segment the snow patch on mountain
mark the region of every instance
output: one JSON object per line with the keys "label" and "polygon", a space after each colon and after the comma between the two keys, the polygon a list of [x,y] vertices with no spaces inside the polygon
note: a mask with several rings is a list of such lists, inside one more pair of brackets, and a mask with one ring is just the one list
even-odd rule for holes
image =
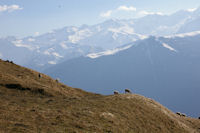
{"label": "snow patch on mountain", "polygon": [[173,38],[177,37],[181,38],[193,36],[200,35],[200,31],[195,31],[193,32],[185,33],[181,34],[177,34],[170,36],[163,36],[166,38]]}
{"label": "snow patch on mountain", "polygon": [[68,49],[68,46],[67,46],[65,41],[64,41],[60,43],[60,46],[64,49]]}
{"label": "snow patch on mountain", "polygon": [[48,61],[49,64],[53,65],[57,64],[56,61]]}
{"label": "snow patch on mountain", "polygon": [[166,43],[162,43],[163,47],[164,47],[172,51],[177,52],[177,50],[176,50],[167,44]]}
{"label": "snow patch on mountain", "polygon": [[3,56],[0,52],[0,58],[3,58]]}
{"label": "snow patch on mountain", "polygon": [[84,30],[76,31],[74,35],[72,35],[68,36],[68,38],[71,43],[76,43],[80,41],[81,40],[86,39],[84,38],[89,37],[93,34],[92,33],[89,29],[82,29]]}
{"label": "snow patch on mountain", "polygon": [[13,43],[13,44],[18,47],[24,47],[29,49],[30,50],[34,50],[35,48],[30,45],[26,44],[23,43],[23,40],[16,40],[11,42]]}
{"label": "snow patch on mountain", "polygon": [[45,56],[46,55],[50,55],[48,56],[52,55],[56,58],[59,59],[57,58],[62,58],[64,57],[57,52],[54,52],[56,51],[52,48],[48,48],[50,49],[44,51]]}
{"label": "snow patch on mountain", "polygon": [[60,53],[53,52],[52,55],[53,55],[57,58],[62,58],[64,57],[58,54]]}
{"label": "snow patch on mountain", "polygon": [[149,37],[147,35],[135,34],[141,39],[139,40],[147,39]]}
{"label": "snow patch on mountain", "polygon": [[133,28],[128,26],[127,24],[126,26],[124,26],[117,28],[110,28],[107,30],[115,33],[128,34],[134,34],[134,29]]}
{"label": "snow patch on mountain", "polygon": [[30,42],[34,42],[36,40],[33,38],[29,38],[28,41]]}
{"label": "snow patch on mountain", "polygon": [[119,52],[127,49],[133,46],[131,45],[130,45],[123,47],[114,49],[112,50],[108,50],[103,52],[95,53],[88,54],[87,57],[92,58],[97,58],[102,56],[113,55]]}

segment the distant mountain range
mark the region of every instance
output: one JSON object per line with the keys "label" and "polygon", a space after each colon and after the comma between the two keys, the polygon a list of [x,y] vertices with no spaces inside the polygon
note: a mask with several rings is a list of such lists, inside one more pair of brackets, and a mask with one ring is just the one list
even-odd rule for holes
{"label": "distant mountain range", "polygon": [[138,93],[153,98],[174,111],[178,111],[180,110],[192,116],[197,116],[200,109],[199,105],[200,97],[199,98],[200,90],[200,32],[192,32],[190,33],[179,34],[171,36],[157,37],[151,36],[146,39],[136,41],[115,49],[97,53],[89,54],[87,56],[69,60],[51,67],[43,72],[56,78],[60,78],[62,82],[74,87],[82,88],[88,91],[104,94],[112,94],[113,90],[117,90],[121,92],[126,88],[132,89],[133,93]]}
{"label": "distant mountain range", "polygon": [[162,15],[156,14],[152,15],[148,15],[144,17],[136,19],[124,20],[120,20],[114,19],[108,20],[102,23],[90,26],[86,25],[83,25],[79,27],[71,26],[56,30],[50,32],[39,36],[31,36],[23,38],[9,37],[4,38],[0,38],[0,58],[12,60],[21,65],[35,69],[39,70],[43,70],[53,65],[58,64],[67,60],[86,55],[90,53],[101,52],[109,49],[113,49],[135,41],[144,39],[151,35],[156,36],[161,36],[172,35],[178,33],[184,33],[196,31],[200,30],[200,8],[192,11],[182,10],[170,15]]}

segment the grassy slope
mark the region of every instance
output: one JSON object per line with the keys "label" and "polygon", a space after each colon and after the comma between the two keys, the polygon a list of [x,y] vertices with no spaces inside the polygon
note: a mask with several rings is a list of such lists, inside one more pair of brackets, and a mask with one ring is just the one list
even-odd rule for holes
{"label": "grassy slope", "polygon": [[46,75],[42,75],[42,79],[38,77],[38,72],[33,71],[8,62],[4,62],[0,60],[0,132],[10,133],[11,132],[27,132],[31,133],[40,132],[56,133],[54,132],[62,133],[64,132],[69,133],[73,132],[77,133],[96,132],[101,133],[105,132],[124,133],[153,133],[185,133],[200,132],[200,120],[187,117],[181,117],[173,113],[161,105],[151,99],[142,96],[130,94],[125,94],[106,96],[89,93],[78,89],[69,87],[57,82]]}

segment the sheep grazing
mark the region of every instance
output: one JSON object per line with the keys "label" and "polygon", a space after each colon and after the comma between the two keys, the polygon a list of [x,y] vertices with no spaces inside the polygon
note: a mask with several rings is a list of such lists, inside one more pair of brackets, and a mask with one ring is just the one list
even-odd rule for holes
{"label": "sheep grazing", "polygon": [[40,78],[43,76],[39,73],[38,76]]}
{"label": "sheep grazing", "polygon": [[114,91],[114,95],[118,95],[120,93],[118,91]]}
{"label": "sheep grazing", "polygon": [[178,112],[176,114],[183,117],[186,117],[186,114]]}
{"label": "sheep grazing", "polygon": [[12,61],[7,60],[4,62],[6,62],[14,64],[14,62]]}
{"label": "sheep grazing", "polygon": [[177,115],[181,116],[181,113],[180,112],[176,112]]}
{"label": "sheep grazing", "polygon": [[130,89],[125,89],[125,93],[127,93],[131,94],[132,93]]}
{"label": "sheep grazing", "polygon": [[186,114],[182,113],[181,116],[186,117]]}

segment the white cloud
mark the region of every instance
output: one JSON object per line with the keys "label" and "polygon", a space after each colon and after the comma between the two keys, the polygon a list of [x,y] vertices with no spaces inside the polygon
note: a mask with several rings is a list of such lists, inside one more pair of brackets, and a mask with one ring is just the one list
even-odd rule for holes
{"label": "white cloud", "polygon": [[161,12],[150,12],[143,10],[144,11],[140,11],[139,14],[142,15],[165,15]]}
{"label": "white cloud", "polygon": [[0,12],[12,12],[16,10],[22,10],[23,8],[18,5],[9,5],[11,6],[5,5],[0,5]]}
{"label": "white cloud", "polygon": [[111,10],[109,10],[109,11],[101,13],[100,16],[103,17],[110,17],[113,11]]}
{"label": "white cloud", "polygon": [[120,8],[119,6],[117,10],[126,11],[136,11],[137,9],[135,7],[131,6],[130,7],[124,6],[120,6]]}
{"label": "white cloud", "polygon": [[123,11],[129,11],[130,12],[138,10],[136,8],[132,6],[128,7],[129,6],[121,5],[123,6],[119,6],[118,8],[111,10],[109,10],[100,14],[101,17],[107,18],[111,16],[112,14],[117,13]]}

